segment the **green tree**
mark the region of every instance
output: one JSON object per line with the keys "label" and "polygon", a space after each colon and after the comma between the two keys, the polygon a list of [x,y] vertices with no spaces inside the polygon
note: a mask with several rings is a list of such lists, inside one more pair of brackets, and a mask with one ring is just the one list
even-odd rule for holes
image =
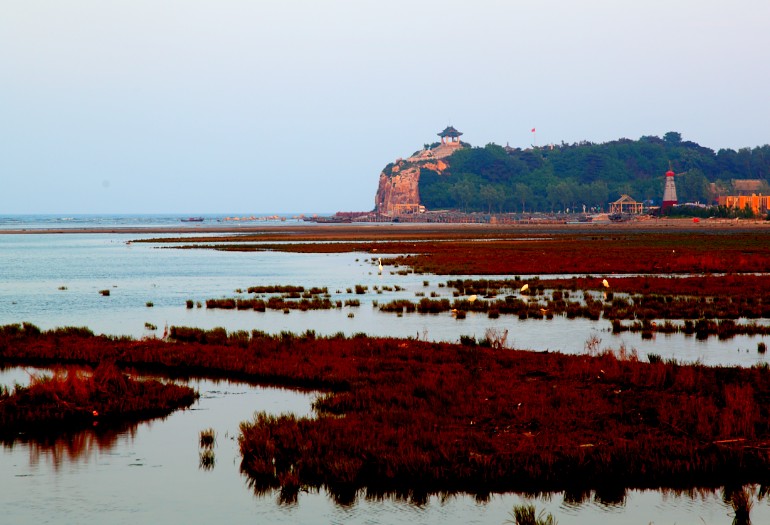
{"label": "green tree", "polygon": [[468,206],[472,199],[475,191],[475,186],[471,181],[465,178],[462,178],[452,185],[449,190],[450,194],[454,199],[456,203],[460,203],[464,212],[468,212]]}
{"label": "green tree", "polygon": [[708,202],[709,198],[708,192],[709,182],[700,170],[693,169],[675,178],[676,179],[677,195],[679,202],[699,202],[703,203]]}
{"label": "green tree", "polygon": [[673,145],[677,145],[682,142],[682,138],[680,132],[670,131],[664,135],[663,140],[668,144]]}
{"label": "green tree", "polygon": [[553,211],[558,203],[559,209],[563,211],[571,204],[574,194],[571,183],[564,181],[562,181],[555,184],[552,184],[547,187],[547,198]]}
{"label": "green tree", "polygon": [[479,192],[480,199],[487,205],[487,211],[491,214],[493,206],[499,211],[505,201],[506,197],[504,190],[493,185],[481,185]]}
{"label": "green tree", "polygon": [[513,190],[515,198],[521,205],[521,212],[524,213],[525,209],[526,203],[532,199],[533,195],[533,191],[527,184],[523,183],[516,183]]}
{"label": "green tree", "polygon": [[596,207],[601,210],[604,209],[609,199],[609,191],[607,183],[604,181],[595,181],[588,187],[587,198],[587,204],[591,207]]}
{"label": "green tree", "polygon": [[553,204],[559,204],[562,211],[569,207],[575,195],[572,182],[563,181],[549,187],[549,200]]}

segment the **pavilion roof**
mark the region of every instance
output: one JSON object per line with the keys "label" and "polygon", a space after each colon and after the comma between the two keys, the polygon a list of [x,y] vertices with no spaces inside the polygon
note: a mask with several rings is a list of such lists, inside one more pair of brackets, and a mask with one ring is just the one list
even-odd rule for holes
{"label": "pavilion roof", "polygon": [[463,134],[457,130],[452,126],[447,126],[444,130],[437,134],[438,136],[443,137],[458,137]]}
{"label": "pavilion roof", "polygon": [[620,198],[618,200],[614,201],[614,204],[628,203],[632,203],[636,204],[638,202],[637,201],[633,199],[633,198],[626,194],[622,194]]}

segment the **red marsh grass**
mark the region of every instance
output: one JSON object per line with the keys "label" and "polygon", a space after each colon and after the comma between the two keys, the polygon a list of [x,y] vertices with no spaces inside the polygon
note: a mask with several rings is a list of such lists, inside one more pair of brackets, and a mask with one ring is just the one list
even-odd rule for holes
{"label": "red marsh grass", "polygon": [[[349,228],[336,232],[332,229],[305,230],[301,236],[293,232],[274,232],[269,235],[237,236],[191,239],[154,239],[146,242],[185,242],[187,246],[220,250],[245,251],[266,250],[311,253],[328,253],[365,252],[381,254],[412,254],[382,259],[383,265],[406,265],[418,272],[442,274],[557,274],[565,273],[594,274],[635,273],[652,274],[765,272],[770,266],[770,228],[676,229],[665,231],[651,227],[647,229],[555,228],[442,228],[426,226],[422,229],[374,228]],[[203,244],[215,241],[229,243],[224,245]],[[259,241],[264,244],[246,244]]]}
{"label": "red marsh grass", "polygon": [[280,487],[288,499],[302,486],[325,486],[344,497],[364,487],[372,491],[466,491],[474,493],[514,490],[573,490],[612,486],[637,487],[692,487],[768,481],[770,433],[770,370],[766,367],[748,369],[640,362],[632,352],[574,356],[481,347],[469,339],[462,345],[405,339],[281,334],[275,337],[260,332],[208,335],[204,331],[184,342],[113,339],[77,330],[38,331],[15,325],[0,328],[0,364],[98,363],[106,359],[123,366],[169,373],[226,377],[264,383],[321,389],[328,392],[316,401],[317,418],[260,415],[241,426],[242,468],[256,491]]}
{"label": "red marsh grass", "polygon": [[290,309],[303,311],[314,310],[324,310],[334,308],[334,304],[330,299],[326,298],[313,297],[310,299],[304,298],[297,300],[286,299],[278,296],[272,296],[266,300],[254,298],[235,298],[209,299],[205,301],[206,309],[226,309],[251,310],[263,312],[267,309],[276,310],[285,310]]}

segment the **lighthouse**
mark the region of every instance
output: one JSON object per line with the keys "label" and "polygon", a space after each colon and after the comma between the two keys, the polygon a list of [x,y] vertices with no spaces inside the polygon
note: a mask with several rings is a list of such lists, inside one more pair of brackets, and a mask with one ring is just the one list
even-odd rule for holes
{"label": "lighthouse", "polygon": [[678,203],[675,184],[674,177],[675,179],[675,174],[673,170],[669,169],[664,176],[666,177],[662,205],[662,210],[675,205]]}

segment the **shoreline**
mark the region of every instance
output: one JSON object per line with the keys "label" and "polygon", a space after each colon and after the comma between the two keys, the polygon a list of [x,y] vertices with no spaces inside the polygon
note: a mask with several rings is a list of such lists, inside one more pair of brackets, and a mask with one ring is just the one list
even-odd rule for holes
{"label": "shoreline", "polygon": [[770,221],[758,220],[708,219],[694,222],[690,219],[649,219],[651,220],[613,223],[565,223],[537,222],[496,224],[480,223],[344,223],[337,224],[307,223],[300,225],[256,225],[198,226],[194,227],[176,226],[118,227],[24,228],[0,229],[0,235],[73,234],[186,234],[198,234],[217,233],[221,234],[250,233],[267,233],[271,234],[282,233],[289,235],[318,233],[353,234],[357,233],[364,234],[372,231],[393,233],[406,232],[440,232],[444,233],[459,232],[467,233],[546,232],[639,231],[663,232],[668,231],[716,231],[753,230],[764,231],[770,228]]}

